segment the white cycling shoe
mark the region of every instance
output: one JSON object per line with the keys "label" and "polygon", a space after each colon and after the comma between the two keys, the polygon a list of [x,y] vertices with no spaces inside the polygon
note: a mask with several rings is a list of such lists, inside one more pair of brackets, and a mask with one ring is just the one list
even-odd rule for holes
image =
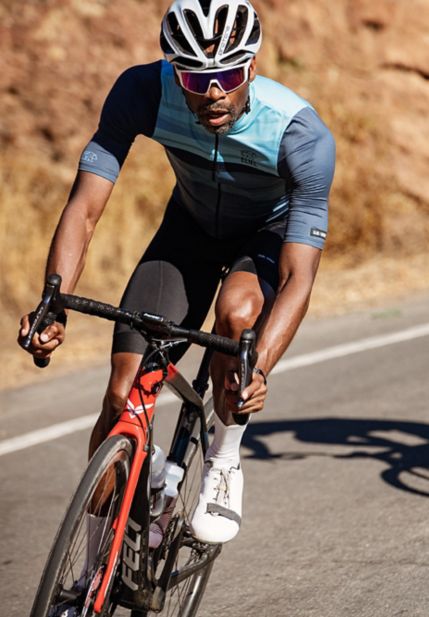
{"label": "white cycling shoe", "polygon": [[233,539],[237,534],[240,527],[242,510],[243,474],[240,465],[236,467],[217,463],[216,459],[209,459],[205,464],[199,501],[191,522],[191,532],[197,540],[206,543],[224,543]]}

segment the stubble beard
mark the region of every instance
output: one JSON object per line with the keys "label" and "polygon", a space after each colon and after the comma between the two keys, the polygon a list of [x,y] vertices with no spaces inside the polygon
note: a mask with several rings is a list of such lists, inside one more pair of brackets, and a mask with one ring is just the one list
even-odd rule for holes
{"label": "stubble beard", "polygon": [[[228,133],[242,114],[242,110],[237,109],[234,105],[230,105],[227,107],[220,105],[212,104],[199,109],[196,114],[201,125],[209,132],[216,135],[223,135]],[[229,117],[229,120],[220,126],[214,126],[210,124],[208,120],[211,113],[215,114],[220,112],[228,113]]]}

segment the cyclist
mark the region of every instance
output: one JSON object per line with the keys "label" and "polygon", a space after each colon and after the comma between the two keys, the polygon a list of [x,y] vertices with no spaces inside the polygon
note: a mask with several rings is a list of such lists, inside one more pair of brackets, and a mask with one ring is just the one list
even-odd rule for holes
{"label": "cyclist", "polygon": [[[127,69],[117,80],[103,105],[99,127],[80,158],[78,174],[51,244],[46,273],[58,272],[62,276],[64,292],[72,293],[83,269],[90,240],[135,137],[140,133],[163,144],[177,180],[161,225],[133,273],[122,298],[122,307],[157,312],[187,327],[201,328],[222,276],[227,271],[215,304],[216,333],[238,339],[243,328],[255,327],[258,333],[258,366],[240,401],[237,390],[235,361],[215,354],[211,368],[216,413],[214,441],[209,448],[199,502],[192,521],[193,534],[203,542],[226,542],[236,536],[240,526],[243,483],[239,447],[246,425],[235,424],[232,413],[253,413],[262,410],[267,392],[266,377],[286,350],[306,312],[327,231],[327,203],[334,169],[335,149],[333,137],[310,104],[283,85],[256,74],[255,56],[262,42],[259,18],[248,0],[175,0],[162,20],[161,45],[166,60]],[[146,343],[130,327],[116,325],[113,338],[112,370],[100,416],[91,436],[90,453],[103,441],[123,408]],[[64,341],[65,315],[33,339],[32,354],[47,357]],[[21,320],[20,339],[28,332],[28,315]],[[173,351],[174,362],[186,350]]]}

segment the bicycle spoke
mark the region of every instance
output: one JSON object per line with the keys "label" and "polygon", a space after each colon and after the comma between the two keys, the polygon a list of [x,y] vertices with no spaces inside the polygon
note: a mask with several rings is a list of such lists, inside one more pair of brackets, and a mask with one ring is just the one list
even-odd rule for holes
{"label": "bicycle spoke", "polygon": [[[88,596],[87,617],[93,617],[91,605],[106,561],[114,534],[111,526],[118,513],[130,467],[130,458],[132,446],[129,440],[123,437],[113,437],[106,441],[97,452],[84,475],[63,522],[50,556],[32,610],[31,617],[47,617],[53,614],[60,614],[63,608],[77,606],[79,611],[91,583],[95,582],[94,592]],[[98,526],[88,526],[88,517],[89,513],[102,517]],[[113,604],[107,595],[103,613],[105,617],[111,616]],[[93,563],[87,564],[88,555],[87,548],[90,541],[99,543],[91,549]],[[109,486],[99,489],[106,478],[110,478]]]}

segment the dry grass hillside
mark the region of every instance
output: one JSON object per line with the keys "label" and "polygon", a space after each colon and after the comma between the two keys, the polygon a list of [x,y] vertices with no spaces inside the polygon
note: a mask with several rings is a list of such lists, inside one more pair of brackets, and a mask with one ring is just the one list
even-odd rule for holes
{"label": "dry grass hillside", "polygon": [[[312,102],[337,137],[338,161],[332,196],[329,240],[314,298],[314,311],[339,310],[414,290],[429,288],[428,242],[429,234],[429,119],[429,5],[427,0],[377,0],[255,0],[264,26],[264,44],[258,60],[260,72],[286,84]],[[158,37],[160,19],[169,2],[164,0],[0,0],[0,51],[3,65],[0,74],[0,239],[2,270],[2,352],[13,358],[16,317],[33,305],[39,295],[49,242],[74,176],[78,156],[97,125],[99,109],[116,75],[128,66],[159,58]],[[130,272],[159,220],[174,181],[161,148],[142,137],[137,141],[127,161],[91,247],[79,291],[115,302]],[[107,347],[88,334],[87,327],[77,321],[75,347],[77,355]]]}

